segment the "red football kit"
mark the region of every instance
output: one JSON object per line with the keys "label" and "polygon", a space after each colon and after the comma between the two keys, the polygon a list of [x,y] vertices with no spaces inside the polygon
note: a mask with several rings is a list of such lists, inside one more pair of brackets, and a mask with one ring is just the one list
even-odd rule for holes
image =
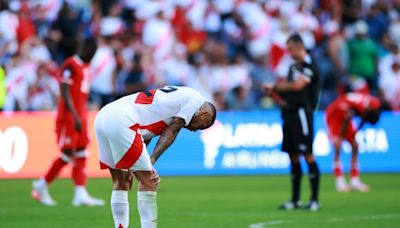
{"label": "red football kit", "polygon": [[61,150],[68,149],[85,149],[89,141],[87,126],[87,101],[90,88],[90,65],[85,63],[76,55],[65,60],[61,67],[61,75],[60,79],[61,83],[65,83],[70,85],[70,93],[73,105],[74,106],[82,124],[82,129],[79,133],[75,128],[73,114],[68,109],[64,99],[61,95],[58,102],[57,118],[56,121],[56,131],[58,144]]}
{"label": "red football kit", "polygon": [[[349,93],[339,97],[331,104],[330,104],[326,110],[326,120],[330,135],[331,138],[340,137],[342,129],[342,125],[346,118],[350,115],[354,115],[361,116],[365,112],[368,107],[378,109],[380,106],[380,102],[377,98],[372,96],[368,94],[356,93]],[[347,141],[351,141],[355,139],[355,136],[357,129],[352,121],[347,128],[344,137]]]}

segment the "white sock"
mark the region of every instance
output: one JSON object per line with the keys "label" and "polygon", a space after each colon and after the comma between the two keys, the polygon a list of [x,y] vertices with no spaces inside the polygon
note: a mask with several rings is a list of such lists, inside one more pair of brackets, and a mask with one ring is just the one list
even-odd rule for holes
{"label": "white sock", "polygon": [[146,191],[147,192],[142,191],[138,191],[137,196],[138,210],[140,215],[141,223],[141,228],[156,228],[157,226],[157,207],[156,196],[156,192]]}
{"label": "white sock", "polygon": [[129,224],[129,208],[128,195],[128,191],[120,190],[114,190],[112,191],[111,200],[111,205],[114,222],[116,228],[127,228]]}
{"label": "white sock", "polygon": [[47,188],[47,184],[44,178],[43,177],[37,180],[35,185],[36,185],[37,188],[42,188],[40,189]]}
{"label": "white sock", "polygon": [[354,185],[358,185],[362,182],[361,181],[359,177],[352,177],[351,180],[351,184]]}
{"label": "white sock", "polygon": [[88,194],[85,186],[75,186],[75,197],[84,197],[88,196]]}

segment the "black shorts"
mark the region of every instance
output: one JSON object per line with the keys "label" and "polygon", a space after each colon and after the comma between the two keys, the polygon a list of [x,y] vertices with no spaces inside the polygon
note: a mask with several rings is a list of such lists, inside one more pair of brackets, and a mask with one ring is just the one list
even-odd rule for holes
{"label": "black shorts", "polygon": [[313,111],[304,108],[300,108],[296,111],[287,111],[282,113],[283,121],[283,134],[282,151],[290,153],[296,153],[307,154],[312,153],[313,135]]}

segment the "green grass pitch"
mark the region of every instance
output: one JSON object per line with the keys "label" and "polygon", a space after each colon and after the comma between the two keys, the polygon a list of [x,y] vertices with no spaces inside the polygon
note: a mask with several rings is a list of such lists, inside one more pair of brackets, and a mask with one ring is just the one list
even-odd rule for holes
{"label": "green grass pitch", "polygon": [[[321,197],[322,209],[318,212],[310,212],[302,210],[290,211],[277,211],[277,206],[289,198],[289,179],[287,175],[267,176],[187,177],[163,177],[158,194],[159,220],[159,228],[225,228],[300,227],[400,227],[400,174],[365,174],[362,180],[371,185],[372,189],[369,193],[352,192],[348,193],[338,193],[334,191],[333,179],[332,175],[323,175],[322,180]],[[54,199],[58,202],[58,206],[52,208],[43,206],[32,200],[30,196],[31,188],[31,180],[0,180],[0,227],[38,227],[42,228],[51,227],[113,227],[109,202],[111,187],[111,179],[91,179],[88,186],[89,190],[94,196],[106,199],[108,206],[97,208],[73,208],[71,204],[73,191],[72,182],[67,179],[56,180],[50,190]],[[140,227],[136,206],[136,193],[130,192],[131,227]],[[308,181],[306,175],[303,179],[303,201],[307,201],[309,194]]]}

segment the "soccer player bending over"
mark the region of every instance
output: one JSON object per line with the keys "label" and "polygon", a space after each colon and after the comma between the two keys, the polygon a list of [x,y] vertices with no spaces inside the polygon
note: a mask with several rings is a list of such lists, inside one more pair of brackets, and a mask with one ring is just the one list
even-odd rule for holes
{"label": "soccer player bending over", "polygon": [[58,106],[56,124],[56,131],[57,139],[61,152],[53,162],[48,170],[42,178],[33,182],[33,188],[32,197],[41,203],[48,206],[54,206],[56,203],[49,194],[48,187],[55,179],[64,166],[70,163],[73,163],[72,176],[75,186],[75,193],[73,201],[73,206],[79,206],[83,205],[92,206],[99,206],[104,205],[104,201],[90,196],[86,189],[86,181],[87,177],[85,172],[87,155],[86,148],[89,142],[87,127],[87,101],[90,85],[90,62],[97,48],[96,40],[92,39],[87,39],[82,44],[77,54],[66,59],[61,68],[61,95],[59,99]]}
{"label": "soccer player bending over", "polygon": [[[369,187],[360,180],[360,174],[358,160],[358,145],[355,139],[356,132],[367,122],[374,124],[379,120],[380,114],[380,101],[376,98],[370,95],[358,93],[349,93],[339,97],[331,104],[330,104],[326,110],[326,121],[329,131],[331,140],[334,146],[335,151],[334,162],[334,174],[336,178],[336,190],[340,192],[346,192],[352,189],[358,190],[364,192],[368,191]],[[352,150],[350,178],[350,186],[347,185],[344,177],[340,160],[340,150],[343,140],[346,140],[350,143]],[[352,116],[357,116],[361,117],[361,122],[357,129],[352,121]]]}
{"label": "soccer player bending over", "polygon": [[[153,165],[164,151],[173,143],[182,127],[192,131],[209,128],[214,123],[216,116],[216,108],[210,103],[205,101],[197,91],[186,87],[174,87],[168,86],[163,88],[136,93],[121,98],[103,107],[97,115],[95,122],[95,129],[98,145],[100,165],[101,169],[109,169],[112,177],[113,189],[111,196],[111,206],[115,227],[120,228],[126,228],[129,224],[129,213],[128,192],[131,188],[134,177],[138,180],[137,204],[142,228],[152,228],[157,227],[157,213],[156,192],[160,179]],[[150,157],[146,147],[152,138],[160,134],[160,136]]]}

